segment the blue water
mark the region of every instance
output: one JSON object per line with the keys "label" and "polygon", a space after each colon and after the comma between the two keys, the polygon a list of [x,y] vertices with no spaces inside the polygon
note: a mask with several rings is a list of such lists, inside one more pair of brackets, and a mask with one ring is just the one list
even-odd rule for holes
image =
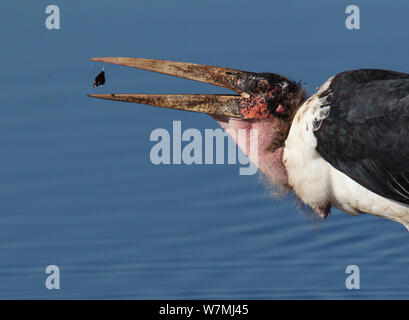
{"label": "blue water", "polygon": [[[174,93],[222,93],[227,91],[212,86],[117,66],[105,65],[107,83],[103,88],[92,89],[92,80],[103,66],[87,59],[97,56],[128,56],[167,59],[225,66],[247,70],[276,72],[304,82],[310,92],[332,75],[345,70],[363,67],[382,68],[409,72],[408,1],[353,1],[361,8],[361,31],[350,31],[345,28],[345,9],[349,1],[216,1],[59,1],[15,1],[0,3],[1,68],[0,167],[0,298],[104,298],[171,299],[380,298],[409,298],[409,233],[399,224],[367,215],[353,217],[336,210],[324,223],[317,223],[306,214],[296,210],[292,196],[279,201],[272,199],[257,176],[239,176],[239,165],[153,165],[150,161],[150,133],[157,128],[172,129],[172,120],[182,120],[182,128],[217,128],[217,123],[206,115],[91,99],[85,94],[109,92]],[[45,29],[45,7],[50,4],[58,5],[61,11],[61,30]],[[345,268],[351,264],[360,266],[361,290],[347,290]],[[61,290],[47,290],[45,268],[53,264],[59,266]]]}

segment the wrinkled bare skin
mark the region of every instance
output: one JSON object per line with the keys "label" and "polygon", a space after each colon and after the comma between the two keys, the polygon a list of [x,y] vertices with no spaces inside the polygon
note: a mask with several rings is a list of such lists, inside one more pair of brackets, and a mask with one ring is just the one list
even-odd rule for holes
{"label": "wrinkled bare skin", "polygon": [[[282,160],[285,139],[289,129],[289,125],[285,122],[276,118],[263,121],[241,120],[230,118],[217,116],[213,116],[218,122],[221,127],[232,137],[239,147],[249,158],[251,162],[258,163],[259,170],[276,184],[280,187],[288,188],[288,180],[287,173]],[[250,129],[258,129],[258,149],[257,153],[251,152],[250,144],[252,143],[250,136]],[[246,133],[245,146],[243,141],[238,141],[236,133],[238,129],[245,129]]]}

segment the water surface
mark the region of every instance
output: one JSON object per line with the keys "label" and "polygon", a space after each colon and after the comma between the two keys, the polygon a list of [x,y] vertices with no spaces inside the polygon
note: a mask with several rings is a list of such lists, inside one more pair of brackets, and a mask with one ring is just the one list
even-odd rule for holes
{"label": "water surface", "polygon": [[[383,68],[409,72],[407,2],[355,1],[361,8],[361,31],[347,31],[344,25],[347,2],[307,1],[200,1],[130,1],[53,2],[61,9],[61,29],[50,31],[44,27],[46,1],[12,1],[0,3],[0,33],[2,40],[0,147],[0,298],[108,298],[165,299],[386,298],[407,298],[409,291],[409,235],[405,228],[395,223],[368,215],[353,217],[336,210],[325,222],[318,224],[307,215],[295,209],[292,196],[280,201],[272,199],[257,176],[239,176],[239,165],[179,165],[155,166],[149,160],[150,134],[156,128],[172,129],[172,120],[182,120],[182,128],[217,128],[217,123],[205,115],[90,99],[85,94],[109,92],[174,93],[222,93],[227,91],[212,86],[117,66],[105,65],[107,84],[95,90],[91,83],[103,66],[87,59],[96,56],[129,56],[167,59],[225,66],[258,72],[267,71],[282,73],[294,79],[303,81],[310,92],[332,75],[345,70],[364,67]],[[345,267],[351,264],[359,265],[361,272],[361,290],[351,291],[345,289]],[[45,289],[45,267],[52,264],[59,265],[61,272],[61,290]]]}

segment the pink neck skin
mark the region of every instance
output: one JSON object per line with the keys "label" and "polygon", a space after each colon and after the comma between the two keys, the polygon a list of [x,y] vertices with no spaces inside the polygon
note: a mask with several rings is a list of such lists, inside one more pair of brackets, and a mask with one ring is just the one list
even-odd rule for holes
{"label": "pink neck skin", "polygon": [[[221,127],[231,136],[241,149],[249,158],[251,162],[258,163],[258,169],[276,184],[282,187],[288,187],[288,178],[286,170],[282,160],[283,152],[283,142],[279,142],[286,130],[283,123],[276,119],[265,121],[238,120],[233,118],[219,119],[215,117]],[[250,129],[257,129],[258,133],[258,150],[256,154],[250,147],[251,140],[250,137]],[[245,146],[243,141],[238,141],[237,136],[234,132],[239,129],[245,129],[246,133]]]}

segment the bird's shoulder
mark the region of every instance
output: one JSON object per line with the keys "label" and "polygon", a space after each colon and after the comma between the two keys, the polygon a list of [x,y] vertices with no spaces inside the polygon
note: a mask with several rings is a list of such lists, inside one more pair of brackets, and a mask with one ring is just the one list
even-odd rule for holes
{"label": "bird's shoulder", "polygon": [[326,90],[318,94],[323,106],[330,107],[328,115],[314,133],[317,140],[317,152],[334,167],[370,190],[391,199],[409,204],[409,75],[404,73],[386,70],[372,69],[361,69],[341,73],[332,78]]}
{"label": "bird's shoulder", "polygon": [[319,98],[326,104],[333,106],[332,114],[338,118],[341,117],[346,120],[352,122],[358,121],[361,122],[379,116],[391,115],[395,112],[399,112],[403,117],[409,115],[409,74],[394,71],[377,69],[360,69],[343,72],[333,77],[326,90],[319,94]]}

